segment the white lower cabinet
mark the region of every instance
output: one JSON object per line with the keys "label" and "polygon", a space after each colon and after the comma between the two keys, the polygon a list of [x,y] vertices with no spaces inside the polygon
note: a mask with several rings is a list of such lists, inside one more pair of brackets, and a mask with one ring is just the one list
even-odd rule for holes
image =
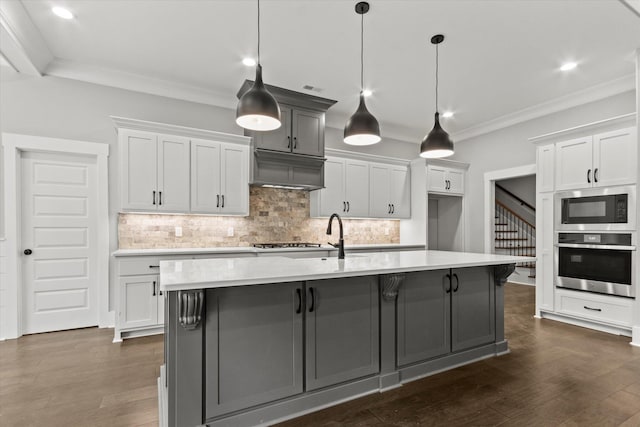
{"label": "white lower cabinet", "polygon": [[158,275],[146,275],[121,278],[120,283],[119,327],[122,329],[128,329],[154,326],[160,324],[163,302],[160,296]]}
{"label": "white lower cabinet", "polygon": [[625,298],[606,295],[599,295],[576,291],[561,289],[557,289],[557,312],[584,319],[610,324],[615,326],[630,327],[632,320],[632,300]]}

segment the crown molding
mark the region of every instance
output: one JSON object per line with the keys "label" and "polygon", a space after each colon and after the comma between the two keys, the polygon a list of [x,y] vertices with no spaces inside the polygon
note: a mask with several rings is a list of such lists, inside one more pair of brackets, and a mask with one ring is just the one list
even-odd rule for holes
{"label": "crown molding", "polygon": [[632,12],[640,18],[640,0],[618,0],[624,5]]}
{"label": "crown molding", "polygon": [[539,144],[551,140],[568,137],[578,134],[590,134],[603,129],[604,128],[610,128],[632,126],[635,124],[636,112],[610,118],[566,129],[528,138],[528,141],[535,144]]}
{"label": "crown molding", "polygon": [[250,137],[202,129],[187,127],[182,126],[142,120],[115,116],[110,116],[117,129],[126,129],[159,133],[211,140],[219,142],[226,142],[245,145],[249,145],[251,141]]}
{"label": "crown molding", "polygon": [[590,87],[586,89],[533,106],[463,130],[452,135],[452,139],[457,143],[482,135],[557,112],[626,92],[635,89],[635,74],[631,74],[615,80]]}
{"label": "crown molding", "polygon": [[12,68],[22,73],[39,77],[43,75],[44,71],[54,58],[43,37],[31,19],[22,2],[18,1],[1,1],[0,7],[0,51]]}
{"label": "crown molding", "polygon": [[377,163],[394,164],[392,165],[406,166],[410,164],[410,160],[392,157],[371,154],[331,148],[325,148],[325,155],[355,160],[359,160]]}
{"label": "crown molding", "polygon": [[122,89],[192,102],[235,109],[237,101],[232,94],[224,94],[199,86],[184,84],[120,70],[56,58],[49,66],[46,71],[46,75],[75,80]]}

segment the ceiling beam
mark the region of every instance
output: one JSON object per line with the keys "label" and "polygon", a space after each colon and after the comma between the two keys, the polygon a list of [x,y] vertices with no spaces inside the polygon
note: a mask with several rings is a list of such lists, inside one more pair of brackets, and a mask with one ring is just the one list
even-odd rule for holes
{"label": "ceiling beam", "polygon": [[36,76],[43,76],[49,64],[54,58],[39,30],[36,27],[21,1],[1,1],[0,6],[0,52],[7,62],[18,72]]}

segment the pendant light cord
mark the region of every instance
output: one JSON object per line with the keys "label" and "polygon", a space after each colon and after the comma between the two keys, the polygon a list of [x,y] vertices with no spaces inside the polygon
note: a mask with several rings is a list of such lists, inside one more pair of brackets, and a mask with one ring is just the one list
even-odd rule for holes
{"label": "pendant light cord", "polygon": [[438,112],[438,83],[439,65],[438,44],[436,44],[436,73],[435,80],[436,84],[435,91],[435,99],[436,103],[435,108],[436,112]]}
{"label": "pendant light cord", "polygon": [[361,58],[360,56],[361,62],[361,94],[364,90],[363,75],[363,71],[364,51],[364,45],[363,41],[364,35],[364,31],[363,27],[364,23],[364,14],[365,13],[361,14]]}
{"label": "pendant light cord", "polygon": [[257,16],[258,20],[257,31],[258,35],[257,54],[257,62],[259,66],[260,64],[260,0],[257,0]]}

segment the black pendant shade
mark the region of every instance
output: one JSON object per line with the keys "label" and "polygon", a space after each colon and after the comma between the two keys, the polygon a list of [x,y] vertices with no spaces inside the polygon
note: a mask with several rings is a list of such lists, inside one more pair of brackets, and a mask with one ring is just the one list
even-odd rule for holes
{"label": "black pendant shade", "polygon": [[361,92],[360,97],[359,105],[356,111],[348,120],[344,129],[344,142],[351,145],[370,145],[381,141],[379,124],[377,120],[368,110],[365,103],[364,95]]}
{"label": "black pendant shade", "polygon": [[439,122],[439,113],[435,112],[435,121],[433,129],[429,133],[422,141],[420,149],[420,156],[426,158],[437,158],[449,156],[454,153],[453,147],[453,143],[450,138],[448,133],[442,128]]}
{"label": "black pendant shade", "polygon": [[365,2],[358,2],[355,7],[355,12],[361,16],[361,23],[360,80],[361,88],[358,107],[354,114],[348,120],[344,129],[344,143],[351,145],[358,145],[362,146],[376,144],[381,140],[379,124],[377,120],[368,110],[365,103],[363,81],[363,66],[364,48],[363,44],[364,34],[364,16],[370,9],[369,3]]}
{"label": "black pendant shade", "polygon": [[420,149],[420,156],[424,158],[440,158],[449,156],[454,153],[454,147],[449,135],[441,126],[439,122],[438,101],[438,67],[439,63],[438,59],[438,46],[444,39],[444,35],[438,34],[431,37],[431,43],[436,45],[436,85],[435,89],[436,97],[435,96],[436,104],[435,121],[433,129],[429,133],[422,141]]}
{"label": "black pendant shade", "polygon": [[256,77],[253,85],[240,99],[236,111],[236,123],[242,127],[247,129],[261,131],[267,131],[276,129],[281,126],[281,114],[279,106],[275,98],[267,90],[263,82],[261,65],[257,63],[256,70]]}

